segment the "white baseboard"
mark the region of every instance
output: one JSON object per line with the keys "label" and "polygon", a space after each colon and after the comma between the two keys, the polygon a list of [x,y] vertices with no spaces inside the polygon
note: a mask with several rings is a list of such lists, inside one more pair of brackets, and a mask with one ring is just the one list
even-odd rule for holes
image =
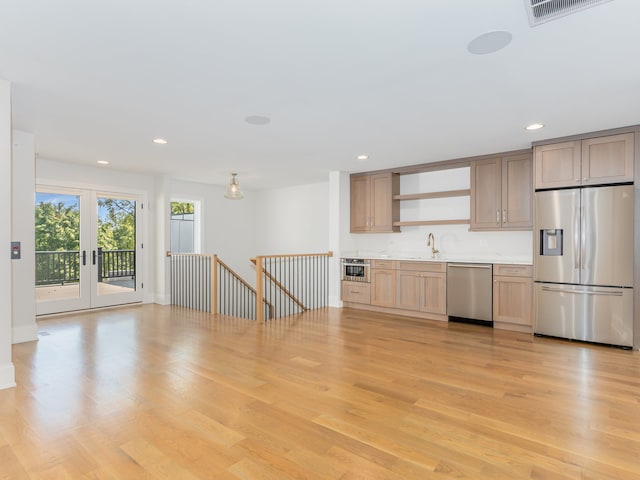
{"label": "white baseboard", "polygon": [[330,307],[342,308],[343,307],[343,303],[340,299],[339,297],[331,296],[330,296],[328,300],[328,303]]}
{"label": "white baseboard", "polygon": [[16,387],[15,378],[15,372],[14,365],[11,363],[8,364],[0,365],[0,390]]}
{"label": "white baseboard", "polygon": [[155,294],[154,297],[154,303],[162,305],[170,305],[171,301],[171,296],[167,294],[164,295],[160,294]]}
{"label": "white baseboard", "polygon": [[27,325],[23,326],[13,327],[12,332],[12,343],[15,344],[29,342],[38,340],[37,324],[35,322],[31,325]]}

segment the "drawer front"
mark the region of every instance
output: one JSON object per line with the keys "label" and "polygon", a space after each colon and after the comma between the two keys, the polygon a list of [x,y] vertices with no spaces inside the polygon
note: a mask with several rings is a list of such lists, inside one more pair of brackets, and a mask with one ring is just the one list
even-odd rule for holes
{"label": "drawer front", "polygon": [[412,261],[398,261],[397,266],[398,270],[405,270],[425,272],[438,272],[442,273],[446,272],[446,263],[438,262]]}
{"label": "drawer front", "polygon": [[498,264],[494,264],[493,271],[493,276],[508,276],[529,277],[533,277],[533,267],[530,265],[520,265]]}
{"label": "drawer front", "polygon": [[352,282],[342,281],[342,301],[355,303],[370,304],[371,295],[370,290],[370,283],[364,283]]}
{"label": "drawer front", "polygon": [[396,262],[392,260],[371,260],[371,268],[384,269],[395,269],[396,267]]}

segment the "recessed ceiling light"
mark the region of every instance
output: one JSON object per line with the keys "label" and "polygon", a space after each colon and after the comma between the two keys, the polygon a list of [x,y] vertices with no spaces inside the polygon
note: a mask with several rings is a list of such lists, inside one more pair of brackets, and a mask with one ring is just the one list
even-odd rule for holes
{"label": "recessed ceiling light", "polygon": [[359,160],[366,160],[370,157],[369,156],[364,154],[362,155],[358,155],[357,158]]}
{"label": "recessed ceiling light", "polygon": [[246,122],[253,125],[265,125],[270,123],[270,118],[265,116],[257,115],[250,115],[252,116],[247,116],[245,119]]}
{"label": "recessed ceiling light", "polygon": [[153,143],[159,144],[163,145],[168,143],[165,139],[161,138],[155,138],[153,141]]}
{"label": "recessed ceiling light", "polygon": [[470,53],[477,55],[483,55],[496,52],[507,46],[512,41],[512,33],[505,31],[493,31],[482,34],[475,38],[468,44],[467,49]]}
{"label": "recessed ceiling light", "polygon": [[544,127],[544,124],[538,123],[534,123],[525,127],[526,130],[536,130],[540,129]]}
{"label": "recessed ceiling light", "polygon": [[108,165],[109,163],[109,161],[103,160],[97,160],[97,164],[104,165]]}

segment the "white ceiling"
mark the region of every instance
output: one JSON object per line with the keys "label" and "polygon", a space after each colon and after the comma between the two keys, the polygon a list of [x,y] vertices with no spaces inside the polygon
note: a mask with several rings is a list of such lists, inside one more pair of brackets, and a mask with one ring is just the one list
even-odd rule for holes
{"label": "white ceiling", "polygon": [[[0,0],[0,75],[12,82],[14,127],[35,133],[39,157],[95,165],[96,160],[109,160],[108,168],[167,174],[175,177],[218,184],[228,183],[230,171],[238,171],[242,186],[249,189],[325,181],[330,170],[363,171],[524,148],[535,140],[640,123],[640,1],[617,0],[530,29],[523,0],[313,0],[114,0],[101,2],[81,0]],[[512,32],[512,44],[490,55],[470,55],[465,47],[476,36],[495,29]],[[272,123],[261,126],[246,123],[246,116],[267,115]],[[533,121],[547,124],[535,133],[522,128]],[[169,141],[164,147],[151,142],[155,136]],[[362,152],[371,156],[366,162],[355,159]]]}

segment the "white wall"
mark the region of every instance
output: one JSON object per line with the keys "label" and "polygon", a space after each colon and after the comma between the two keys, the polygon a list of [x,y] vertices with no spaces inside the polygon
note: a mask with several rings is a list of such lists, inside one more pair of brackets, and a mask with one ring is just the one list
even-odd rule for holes
{"label": "white wall", "polygon": [[92,189],[115,193],[130,193],[139,195],[143,200],[145,207],[142,222],[142,240],[144,244],[143,255],[141,267],[141,279],[144,284],[143,295],[143,302],[153,302],[156,282],[156,265],[153,260],[158,255],[156,236],[150,234],[152,226],[155,222],[153,218],[155,191],[155,178],[150,175],[131,173],[117,170],[107,166],[89,166],[56,161],[39,158],[36,161],[36,185],[58,185],[64,187]]}
{"label": "white wall", "polygon": [[[170,200],[176,198],[187,200],[199,201],[201,205],[202,235],[202,244],[201,253],[210,254],[216,254],[227,264],[252,285],[255,284],[255,270],[249,259],[256,255],[256,246],[255,211],[256,199],[255,192],[244,191],[246,198],[239,200],[229,200],[224,197],[226,187],[201,183],[170,180]],[[170,218],[170,210],[167,210],[165,217],[168,223]]]}
{"label": "white wall", "polygon": [[323,253],[329,251],[329,182],[312,184],[255,192],[256,202],[256,254],[262,255],[300,253]]}
{"label": "white wall", "polygon": [[12,181],[14,186],[12,194],[13,201],[12,240],[21,242],[22,253],[21,259],[13,262],[12,280],[13,288],[12,296],[13,300],[13,318],[12,337],[13,343],[19,343],[37,340],[37,327],[35,317],[35,237],[34,216],[35,168],[35,149],[34,136],[30,133],[14,130],[13,135]]}
{"label": "white wall", "polygon": [[154,180],[155,191],[154,194],[154,200],[150,206],[149,213],[153,223],[151,230],[154,234],[154,246],[156,254],[153,262],[155,271],[154,282],[154,301],[162,305],[167,305],[171,303],[170,280],[170,259],[166,256],[166,252],[170,250],[170,198],[171,182],[170,177],[163,175],[157,175]]}
{"label": "white wall", "polygon": [[9,249],[12,236],[11,228],[12,222],[12,163],[11,159],[12,147],[10,83],[4,79],[0,79],[0,203],[6,207],[0,210],[0,271],[0,389],[9,388],[15,386],[15,372],[12,360],[12,274],[12,263],[15,261],[10,258]]}
{"label": "white wall", "polygon": [[349,206],[350,186],[350,178],[348,173],[337,171],[331,171],[329,179],[329,248],[334,254],[330,264],[329,306],[342,307],[341,295],[340,272],[340,251],[355,251],[355,246],[352,235],[349,234],[350,224],[350,211],[343,208],[345,202]]}

